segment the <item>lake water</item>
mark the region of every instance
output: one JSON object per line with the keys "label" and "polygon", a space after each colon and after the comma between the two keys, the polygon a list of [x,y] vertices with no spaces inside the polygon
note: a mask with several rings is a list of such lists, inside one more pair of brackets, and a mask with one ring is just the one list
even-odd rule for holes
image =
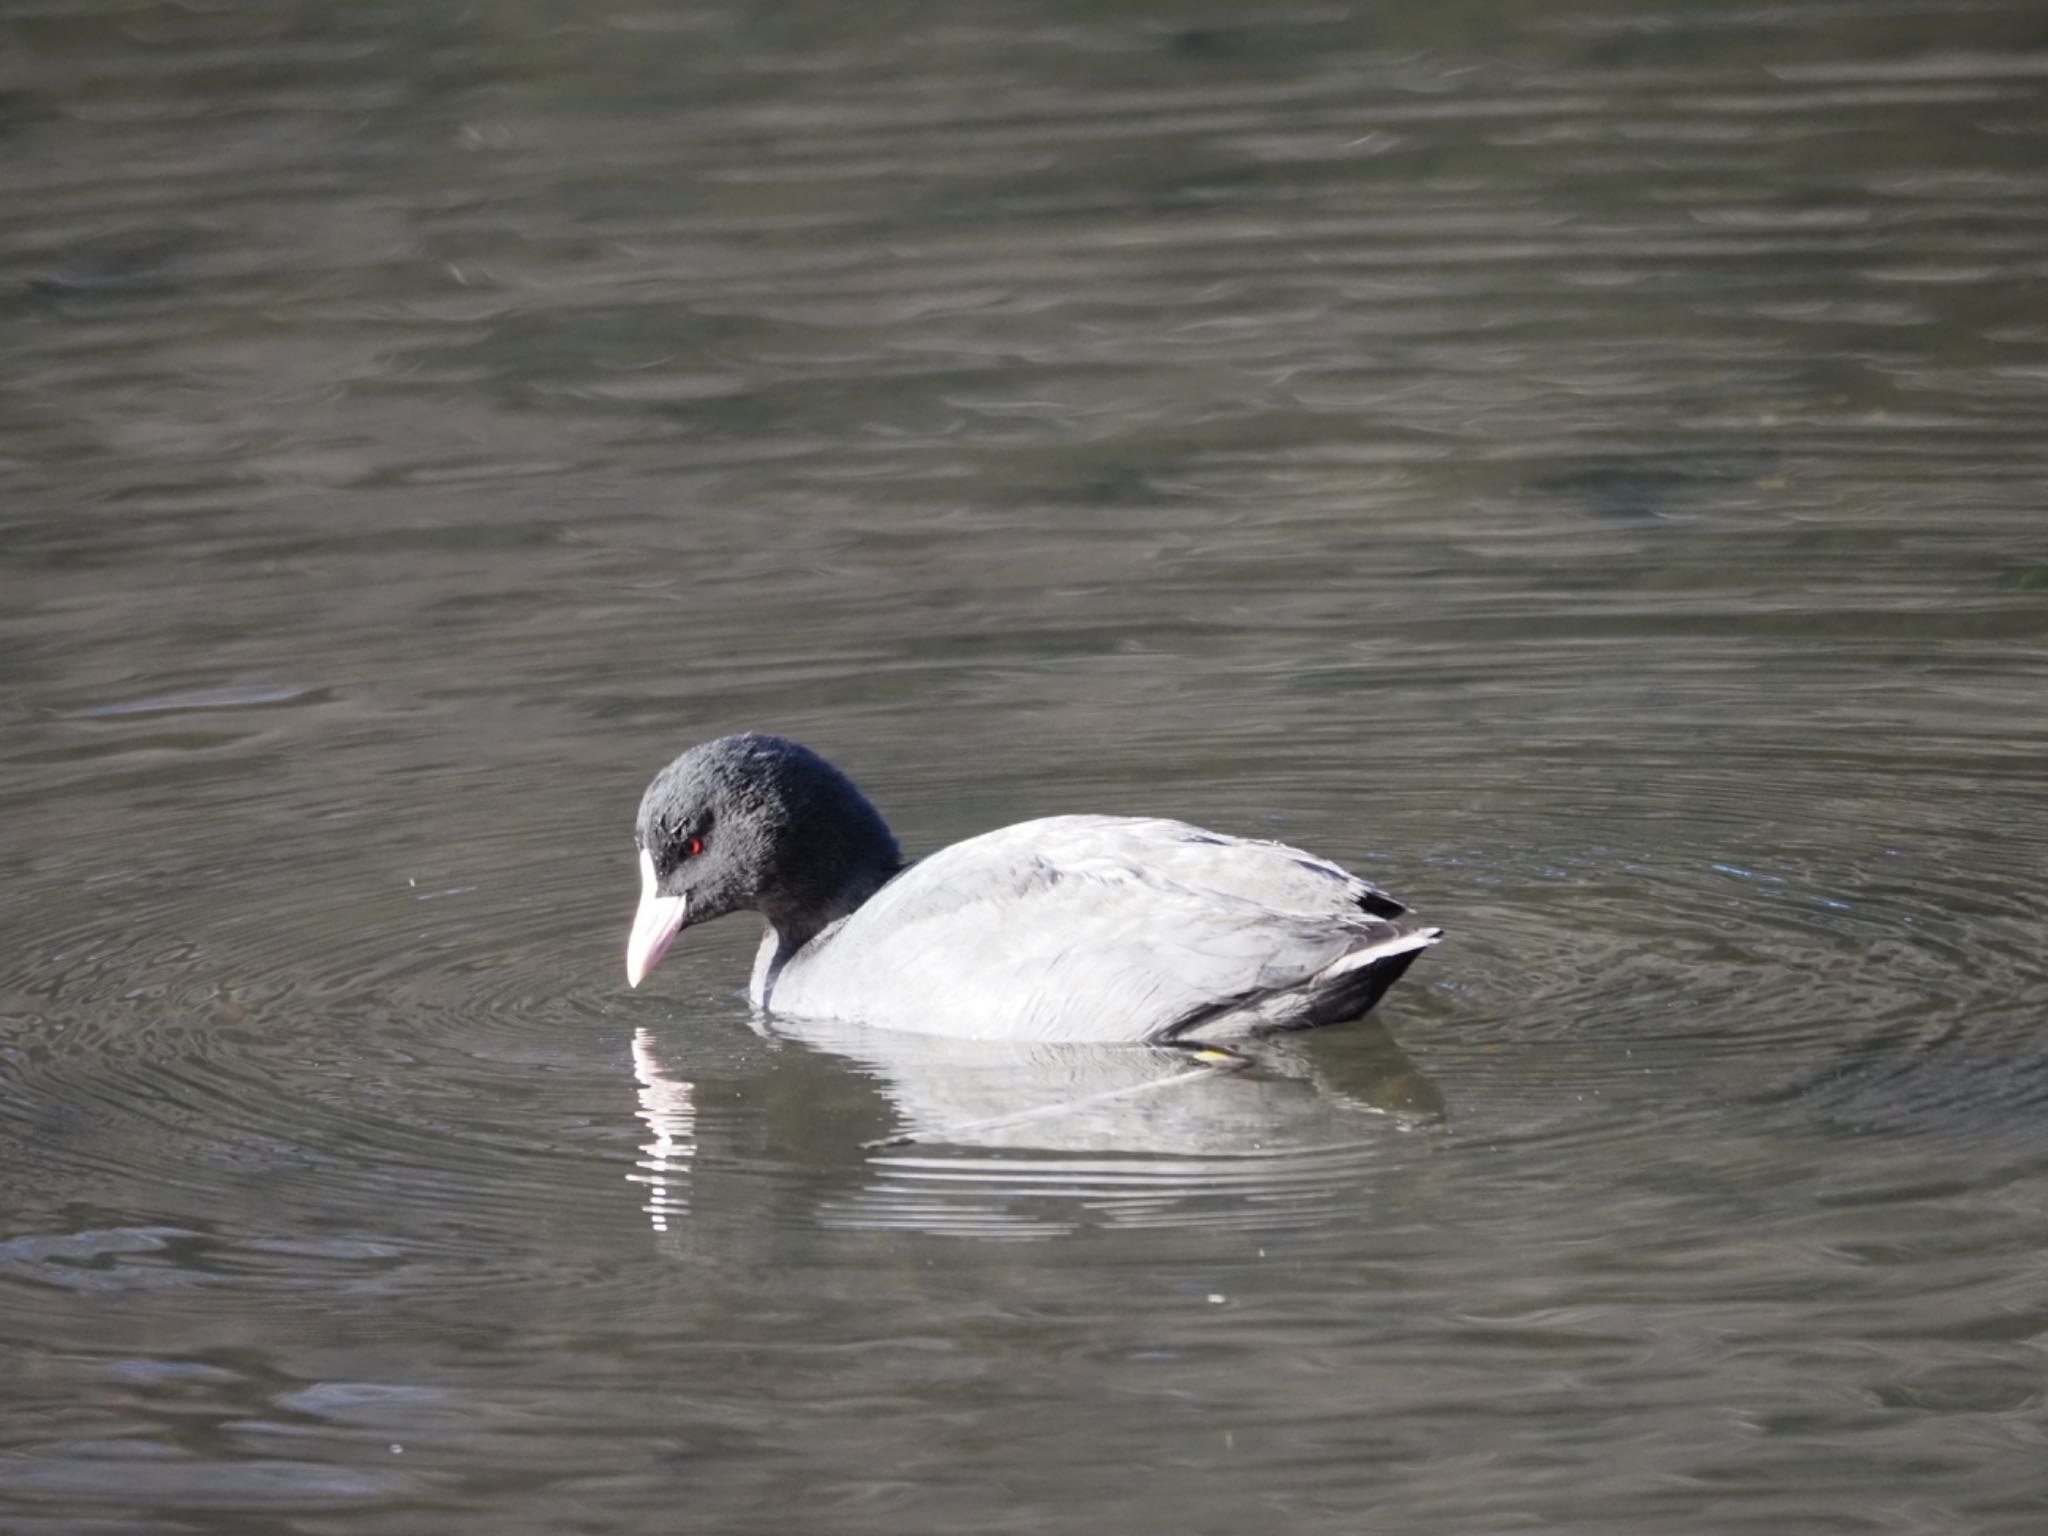
{"label": "lake water", "polygon": [[[308,8],[20,0],[0,52],[0,1528],[12,1533],[1488,1533],[2036,1533],[2048,1524],[2048,18],[2033,0],[1273,7],[392,4]],[[1151,811],[1302,844],[1365,870],[1449,931],[1367,1023],[1288,1041],[1242,1072],[1120,1051],[1019,1052],[755,1027],[743,1000],[751,921],[689,933],[640,993],[623,985],[639,790],[682,745],[740,727],[796,735],[855,774],[914,853],[999,822],[1066,810]]]}

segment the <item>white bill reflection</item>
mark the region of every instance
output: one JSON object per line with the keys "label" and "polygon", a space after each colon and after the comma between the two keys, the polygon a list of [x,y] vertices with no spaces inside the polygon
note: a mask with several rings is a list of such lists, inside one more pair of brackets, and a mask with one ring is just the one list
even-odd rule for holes
{"label": "white bill reflection", "polygon": [[646,1187],[644,1208],[654,1232],[667,1233],[671,1219],[688,1212],[688,1178],[697,1150],[697,1112],[694,1083],[668,1073],[657,1057],[655,1037],[645,1028],[636,1029],[631,1046],[639,1103],[636,1115],[647,1123],[652,1139],[641,1145],[642,1156],[628,1180]]}

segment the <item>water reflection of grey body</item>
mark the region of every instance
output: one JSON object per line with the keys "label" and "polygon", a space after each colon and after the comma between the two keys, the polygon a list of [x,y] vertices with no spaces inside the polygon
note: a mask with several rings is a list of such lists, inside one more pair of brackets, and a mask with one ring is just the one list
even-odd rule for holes
{"label": "water reflection of grey body", "polygon": [[[1248,1043],[1224,1059],[1163,1047],[975,1042],[800,1021],[756,1019],[763,1033],[847,1059],[878,1083],[897,1117],[894,1134],[868,1147],[863,1189],[829,1196],[817,1216],[827,1224],[906,1227],[1010,1236],[1040,1235],[1091,1223],[1259,1223],[1285,1211],[1296,1217],[1357,1175],[1391,1133],[1441,1119],[1442,1099],[1376,1022],[1354,1025],[1341,1058],[1328,1059],[1290,1038]],[[632,1177],[648,1187],[647,1213],[659,1232],[688,1208],[687,1183],[697,1148],[693,1090],[669,1038],[641,1029],[632,1041],[642,1117],[654,1132]]]}

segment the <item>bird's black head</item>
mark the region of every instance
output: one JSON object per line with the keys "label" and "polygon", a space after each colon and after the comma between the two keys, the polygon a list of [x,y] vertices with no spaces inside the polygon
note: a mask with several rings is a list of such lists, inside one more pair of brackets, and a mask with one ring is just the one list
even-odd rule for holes
{"label": "bird's black head", "polygon": [[847,777],[808,749],[775,736],[745,733],[691,747],[654,778],[643,795],[635,831],[643,891],[628,950],[628,983],[637,986],[681,929],[739,910],[758,910],[793,945],[852,910],[901,867],[896,843],[880,817]]}

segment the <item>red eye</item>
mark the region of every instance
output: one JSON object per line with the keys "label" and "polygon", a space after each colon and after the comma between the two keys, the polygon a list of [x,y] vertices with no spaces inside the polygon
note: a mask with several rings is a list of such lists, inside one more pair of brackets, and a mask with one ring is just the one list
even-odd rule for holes
{"label": "red eye", "polygon": [[685,845],[685,857],[695,857],[702,852],[703,844],[700,838],[692,836]]}

